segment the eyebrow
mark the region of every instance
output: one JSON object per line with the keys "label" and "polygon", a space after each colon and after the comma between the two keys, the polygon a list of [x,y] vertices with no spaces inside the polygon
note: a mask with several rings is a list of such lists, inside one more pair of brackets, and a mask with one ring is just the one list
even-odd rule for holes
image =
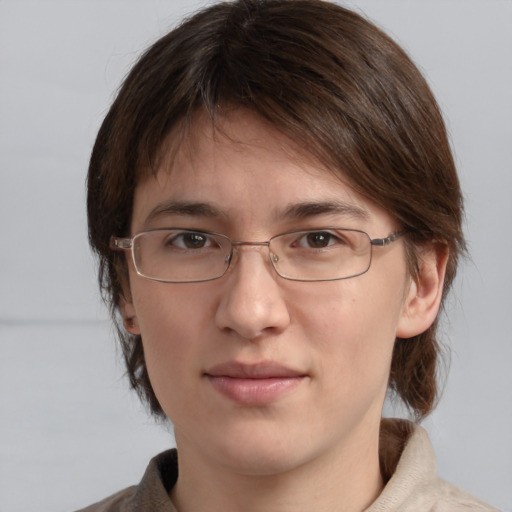
{"label": "eyebrow", "polygon": [[369,215],[368,211],[354,204],[336,201],[323,201],[321,202],[308,202],[293,204],[286,208],[282,214],[279,215],[285,218],[295,218],[299,219],[328,214],[334,214],[352,217],[363,220],[369,220]]}
{"label": "eyebrow", "polygon": [[225,217],[225,215],[210,204],[201,202],[193,202],[169,200],[158,204],[155,208],[153,208],[146,218],[145,223],[147,225],[156,218],[167,215],[173,215],[192,216],[216,218],[217,217]]}
{"label": "eyebrow", "polygon": [[[363,208],[353,204],[337,201],[323,201],[317,202],[313,201],[311,202],[303,202],[290,205],[276,215],[277,218],[288,219],[303,219],[316,216],[330,214],[341,215],[363,220],[369,220],[369,213]],[[170,200],[158,204],[147,216],[145,223],[147,225],[156,218],[167,215],[176,215],[227,219],[228,215],[210,204],[202,202],[193,202]]]}

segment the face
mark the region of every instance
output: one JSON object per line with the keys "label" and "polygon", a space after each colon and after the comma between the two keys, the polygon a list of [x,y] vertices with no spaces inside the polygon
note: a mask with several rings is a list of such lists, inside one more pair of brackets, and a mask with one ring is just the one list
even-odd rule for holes
{"label": "face", "polygon": [[[370,271],[352,279],[322,282],[300,282],[283,279],[272,269],[267,246],[241,246],[229,270],[219,280],[197,283],[163,283],[140,278],[129,261],[131,302],[125,305],[124,314],[135,319],[130,332],[141,334],[151,383],[162,408],[174,424],[178,448],[188,459],[244,473],[272,474],[338,455],[357,456],[353,450],[376,438],[387,385],[393,345],[404,315],[404,305],[410,286],[401,239],[388,246],[374,248]],[[222,120],[221,130],[213,133],[209,124],[197,121],[193,138],[186,139],[172,159],[163,158],[156,177],[144,181],[136,188],[131,234],[150,229],[176,227],[222,233],[237,241],[264,241],[283,232],[333,226],[365,230],[372,238],[385,237],[399,228],[387,213],[359,195],[315,161],[299,155],[287,138],[248,112],[238,112]]]}

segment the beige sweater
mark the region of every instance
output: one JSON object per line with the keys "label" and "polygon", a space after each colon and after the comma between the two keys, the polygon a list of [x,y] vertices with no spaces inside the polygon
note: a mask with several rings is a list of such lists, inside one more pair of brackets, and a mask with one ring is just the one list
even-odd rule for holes
{"label": "beige sweater", "polygon": [[[498,511],[436,476],[436,466],[433,450],[426,431],[422,427],[400,420],[384,420],[382,424],[380,456],[382,470],[387,481],[384,489],[377,499],[365,512],[466,512],[470,511],[491,512]],[[169,498],[169,491],[175,483],[178,475],[176,450],[169,450],[152,459],[139,485],[127,488],[102,501],[76,512],[178,512]]]}

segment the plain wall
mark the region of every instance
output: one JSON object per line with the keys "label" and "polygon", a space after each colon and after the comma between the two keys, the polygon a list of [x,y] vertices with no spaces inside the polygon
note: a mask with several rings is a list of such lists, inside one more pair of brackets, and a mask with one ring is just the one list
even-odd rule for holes
{"label": "plain wall", "polygon": [[[106,311],[98,296],[94,263],[87,245],[84,180],[93,139],[121,80],[140,51],[183,16],[202,4],[189,0],[68,0],[0,0],[0,511],[68,511],[84,506],[139,480],[150,457],[173,444],[172,432],[154,424],[128,388]],[[445,113],[466,198],[467,215],[466,230],[471,257],[462,267],[443,325],[444,339],[452,349],[451,369],[443,398],[436,412],[425,422],[437,452],[439,474],[504,511],[512,511],[512,53],[512,4],[511,0],[359,0],[345,3],[362,11],[393,35],[409,52],[426,75]]]}

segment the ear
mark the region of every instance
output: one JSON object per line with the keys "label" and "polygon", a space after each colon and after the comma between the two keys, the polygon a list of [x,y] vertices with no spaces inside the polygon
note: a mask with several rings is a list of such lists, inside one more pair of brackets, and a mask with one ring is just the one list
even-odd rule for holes
{"label": "ear", "polygon": [[396,336],[400,338],[410,338],[426,331],[435,321],[441,304],[444,280],[448,258],[448,249],[442,244],[432,244],[422,248],[418,256],[418,276],[412,279],[404,303],[401,315],[398,323]]}
{"label": "ear", "polygon": [[132,303],[121,297],[120,306],[120,310],[123,320],[123,324],[127,332],[134,335],[141,335],[138,320],[135,309]]}

